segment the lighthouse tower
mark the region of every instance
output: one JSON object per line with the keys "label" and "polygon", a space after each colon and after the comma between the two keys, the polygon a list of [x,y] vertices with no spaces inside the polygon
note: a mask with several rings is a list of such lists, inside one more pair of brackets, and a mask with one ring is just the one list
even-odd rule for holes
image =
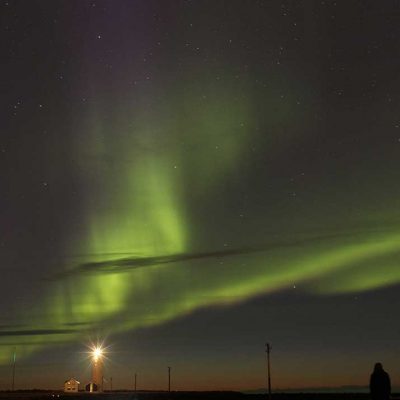
{"label": "lighthouse tower", "polygon": [[92,383],[96,385],[97,389],[97,391],[102,391],[103,389],[103,353],[101,348],[99,347],[98,347],[93,350],[92,357]]}

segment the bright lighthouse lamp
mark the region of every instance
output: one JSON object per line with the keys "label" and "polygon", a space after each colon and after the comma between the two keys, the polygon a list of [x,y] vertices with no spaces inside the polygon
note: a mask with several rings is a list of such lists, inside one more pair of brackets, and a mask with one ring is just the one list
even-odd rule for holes
{"label": "bright lighthouse lamp", "polygon": [[92,352],[92,356],[94,361],[97,361],[102,358],[103,354],[103,349],[100,347],[95,347]]}

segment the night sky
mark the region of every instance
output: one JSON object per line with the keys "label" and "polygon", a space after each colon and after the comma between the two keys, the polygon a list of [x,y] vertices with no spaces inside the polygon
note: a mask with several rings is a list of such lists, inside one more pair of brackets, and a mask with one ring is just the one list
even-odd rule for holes
{"label": "night sky", "polygon": [[113,388],[132,388],[133,374],[138,373],[138,388],[167,389],[167,366],[171,366],[173,390],[254,389],[266,387],[265,342],[271,342],[273,388],[367,385],[374,362],[381,361],[396,385],[400,386],[400,264],[400,3],[396,1],[118,0],[2,0],[0,7],[1,32],[0,179],[0,265],[2,270],[0,313],[0,389],[10,389],[13,354],[16,348],[16,388],[59,388],[70,376],[86,383],[90,377],[88,345],[99,340],[107,347],[106,378],[113,376]]}

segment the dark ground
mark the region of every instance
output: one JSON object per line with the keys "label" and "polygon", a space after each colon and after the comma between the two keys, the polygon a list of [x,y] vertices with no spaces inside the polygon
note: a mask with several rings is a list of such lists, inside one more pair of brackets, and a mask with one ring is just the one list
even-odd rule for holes
{"label": "dark ground", "polygon": [[[61,392],[38,392],[17,392],[13,393],[7,392],[0,392],[0,399],[21,400],[36,400],[49,399],[72,400],[82,400],[92,398],[99,400],[218,400],[268,400],[268,396],[261,394],[245,394],[238,392],[173,392],[169,393],[165,392],[140,392],[136,394],[132,392],[108,392],[96,394],[92,394],[83,392],[78,394],[68,394]],[[365,393],[283,393],[278,393],[272,395],[272,400],[337,400],[341,399],[346,400],[369,400],[370,396]],[[392,396],[393,400],[400,400],[400,394]]]}

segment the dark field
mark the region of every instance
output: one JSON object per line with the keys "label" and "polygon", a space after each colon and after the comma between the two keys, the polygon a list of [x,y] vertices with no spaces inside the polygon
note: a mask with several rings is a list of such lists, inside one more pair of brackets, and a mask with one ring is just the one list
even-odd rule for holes
{"label": "dark field", "polygon": [[[20,392],[14,393],[0,392],[0,399],[21,400],[39,400],[46,399],[75,400],[83,400],[91,398],[98,400],[268,400],[268,396],[261,394],[245,394],[238,392],[173,392],[169,393],[163,392],[147,392],[143,393],[123,392],[109,392],[93,394],[83,392],[76,394],[67,394],[63,392]],[[370,396],[365,393],[282,393],[278,393],[272,395],[272,400],[365,400],[369,400]],[[391,400],[400,400],[400,395],[394,395]]]}

